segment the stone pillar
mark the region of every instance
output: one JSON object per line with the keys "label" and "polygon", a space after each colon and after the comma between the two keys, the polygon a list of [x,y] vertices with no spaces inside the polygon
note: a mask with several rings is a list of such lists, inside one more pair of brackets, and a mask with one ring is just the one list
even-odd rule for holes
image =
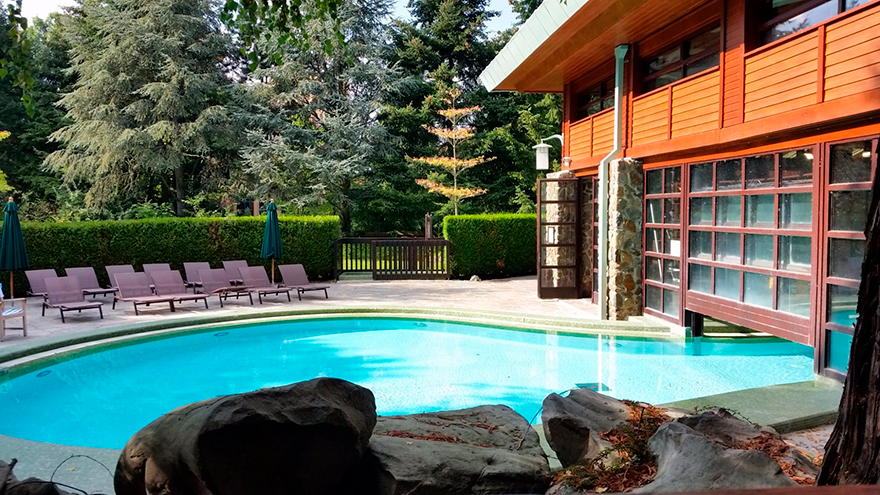
{"label": "stone pillar", "polygon": [[580,269],[581,289],[580,297],[587,298],[592,298],[593,289],[593,284],[594,244],[593,239],[594,235],[593,230],[594,226],[593,181],[589,176],[581,180],[579,186],[581,190],[581,223],[580,227],[581,235],[581,265]]}
{"label": "stone pillar", "polygon": [[608,270],[609,306],[608,310],[609,318],[613,320],[624,320],[631,316],[642,315],[642,230],[643,208],[643,171],[640,161],[628,158],[614,160],[610,163],[609,186],[609,261]]}

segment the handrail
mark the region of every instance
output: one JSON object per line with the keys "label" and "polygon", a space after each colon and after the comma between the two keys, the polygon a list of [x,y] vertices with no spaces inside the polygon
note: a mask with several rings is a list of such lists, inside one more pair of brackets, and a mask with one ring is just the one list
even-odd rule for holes
{"label": "handrail", "polygon": [[400,238],[392,237],[373,237],[369,238],[341,238],[334,242],[334,278],[338,280],[342,273],[371,273],[374,280],[402,279],[448,279],[450,275],[449,253],[451,244],[447,239]]}

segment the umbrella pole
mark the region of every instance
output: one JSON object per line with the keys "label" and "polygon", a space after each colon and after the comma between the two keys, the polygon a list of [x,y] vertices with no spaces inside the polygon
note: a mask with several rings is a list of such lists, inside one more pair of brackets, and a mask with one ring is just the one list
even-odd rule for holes
{"label": "umbrella pole", "polygon": [[14,298],[14,294],[13,275],[13,271],[10,271],[10,288],[9,297],[10,299]]}

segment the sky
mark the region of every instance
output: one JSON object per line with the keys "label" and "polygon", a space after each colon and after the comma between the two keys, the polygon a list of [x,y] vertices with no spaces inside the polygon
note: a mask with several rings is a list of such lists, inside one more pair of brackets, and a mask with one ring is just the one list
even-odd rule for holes
{"label": "sky", "polygon": [[[22,8],[24,16],[29,18],[38,17],[45,18],[49,13],[59,10],[61,6],[70,5],[74,3],[72,0],[23,0]],[[487,25],[490,32],[500,31],[508,28],[515,22],[516,18],[515,14],[513,13],[507,0],[490,0],[490,10],[498,11],[502,14],[491,20]],[[409,14],[406,8],[407,0],[396,0],[394,15],[403,18],[409,18]]]}

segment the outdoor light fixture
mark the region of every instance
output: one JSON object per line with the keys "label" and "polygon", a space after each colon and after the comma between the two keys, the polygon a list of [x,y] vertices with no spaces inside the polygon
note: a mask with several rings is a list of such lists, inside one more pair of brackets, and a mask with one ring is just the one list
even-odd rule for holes
{"label": "outdoor light fixture", "polygon": [[544,141],[555,138],[559,139],[560,143],[563,143],[563,135],[557,134],[541,139],[541,143],[532,147],[536,150],[536,170],[549,170],[549,150],[553,147],[547,144],[544,144]]}

